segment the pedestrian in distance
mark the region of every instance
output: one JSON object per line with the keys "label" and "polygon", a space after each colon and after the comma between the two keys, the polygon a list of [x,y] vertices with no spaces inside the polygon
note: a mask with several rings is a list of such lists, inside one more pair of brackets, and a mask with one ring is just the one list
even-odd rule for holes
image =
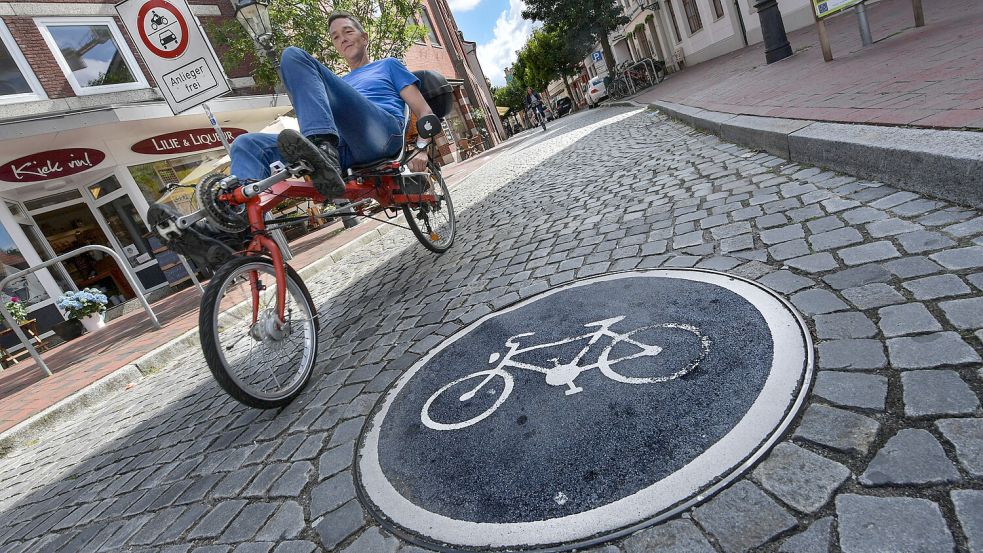
{"label": "pedestrian in distance", "polygon": [[525,100],[525,106],[528,112],[535,114],[544,131],[546,131],[546,117],[541,96],[535,91],[531,87],[527,87],[527,94]]}

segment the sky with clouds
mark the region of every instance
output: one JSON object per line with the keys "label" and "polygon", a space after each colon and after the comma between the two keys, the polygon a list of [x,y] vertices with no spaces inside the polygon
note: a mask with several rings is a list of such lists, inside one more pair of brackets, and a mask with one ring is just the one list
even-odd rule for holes
{"label": "sky with clouds", "polygon": [[517,51],[524,45],[533,28],[532,22],[523,19],[521,13],[525,6],[523,0],[448,0],[455,19],[466,40],[478,43],[477,55],[485,73],[495,87],[505,85],[504,68],[514,63]]}

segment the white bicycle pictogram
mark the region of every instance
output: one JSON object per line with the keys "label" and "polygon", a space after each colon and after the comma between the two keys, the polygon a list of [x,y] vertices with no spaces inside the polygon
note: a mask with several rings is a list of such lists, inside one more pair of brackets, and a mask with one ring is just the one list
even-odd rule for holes
{"label": "white bicycle pictogram", "polygon": [[[598,327],[593,332],[553,342],[521,348],[516,339],[532,336],[536,333],[523,333],[508,338],[504,344],[508,349],[503,358],[497,351],[491,355],[488,362],[497,364],[494,368],[476,372],[460,378],[441,387],[427,400],[421,411],[421,421],[429,428],[442,431],[462,429],[473,425],[490,416],[506,401],[514,387],[514,378],[504,367],[525,369],[543,373],[547,384],[554,386],[566,386],[565,395],[572,395],[584,390],[575,383],[576,378],[583,372],[596,368],[605,376],[614,381],[626,384],[655,384],[677,379],[693,371],[709,353],[710,339],[695,326],[682,323],[665,323],[645,326],[623,333],[612,331],[611,326],[623,320],[624,315],[585,324],[585,328]],[[614,366],[621,362],[644,357],[655,357],[663,351],[662,347],[636,341],[632,336],[644,331],[657,328],[676,329],[691,333],[699,339],[700,351],[696,358],[684,366],[667,375],[651,377],[638,377],[626,376],[616,371]],[[458,401],[463,402],[471,400],[487,385],[496,378],[500,377],[504,382],[503,390],[492,406],[472,418],[457,423],[444,423],[433,420],[429,412],[432,405],[441,395],[461,383],[476,378],[482,379],[477,386],[461,395]],[[554,367],[544,367],[517,361],[512,358],[523,353],[559,346],[584,339],[588,340],[587,344],[570,362],[561,364],[558,358],[549,359],[554,363]],[[596,363],[581,365],[581,360],[602,337],[611,338],[611,342],[601,351]],[[636,353],[622,357],[611,358],[611,352],[618,344],[629,344],[639,349]]]}

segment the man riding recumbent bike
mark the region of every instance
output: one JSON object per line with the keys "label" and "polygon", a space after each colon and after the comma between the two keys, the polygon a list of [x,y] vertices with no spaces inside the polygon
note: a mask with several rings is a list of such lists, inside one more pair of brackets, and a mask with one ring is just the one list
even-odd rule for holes
{"label": "man riding recumbent bike", "polygon": [[[199,336],[208,366],[219,384],[236,400],[255,408],[281,408],[300,394],[311,376],[316,358],[319,324],[316,307],[299,274],[284,261],[280,246],[269,232],[284,225],[301,224],[308,216],[273,219],[266,215],[285,199],[306,198],[319,202],[348,201],[346,206],[329,210],[319,216],[326,219],[348,211],[369,219],[381,213],[392,219],[402,213],[410,230],[429,250],[442,254],[453,244],[456,226],[451,198],[435,160],[436,146],[432,138],[441,132],[440,119],[450,111],[453,94],[445,78],[429,70],[410,73],[395,59],[369,62],[365,53],[366,33],[351,15],[342,13],[330,19],[333,43],[353,70],[340,79],[306,52],[292,47],[284,52],[281,70],[300,122],[301,132],[286,129],[277,136],[250,133],[237,138],[232,147],[232,175],[210,175],[201,180],[196,189],[200,210],[184,217],[169,206],[154,204],[148,213],[148,221],[171,249],[192,259],[200,266],[218,266],[203,295],[199,317]],[[410,129],[411,115],[416,115],[417,142],[407,148],[406,131]]]}

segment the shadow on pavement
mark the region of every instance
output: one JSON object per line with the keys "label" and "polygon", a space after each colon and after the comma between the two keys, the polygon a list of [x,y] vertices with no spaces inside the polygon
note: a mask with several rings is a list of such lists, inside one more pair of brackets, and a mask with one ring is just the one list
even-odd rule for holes
{"label": "shadow on pavement", "polygon": [[[0,461],[0,506],[0,545],[36,540],[26,550],[92,551],[177,542],[212,543],[218,534],[196,525],[210,512],[244,508],[240,499],[271,503],[267,517],[283,503],[306,497],[322,478],[345,468],[364,420],[386,388],[430,348],[487,312],[575,277],[573,271],[563,274],[537,273],[551,255],[566,256],[557,238],[573,243],[587,236],[614,243],[641,222],[622,221],[624,213],[646,193],[647,181],[627,185],[609,177],[637,168],[636,150],[600,148],[615,135],[608,121],[617,117],[619,133],[627,126],[648,133],[655,121],[644,113],[619,118],[632,110],[594,110],[562,119],[549,140],[559,140],[581,124],[597,126],[558,152],[537,152],[534,143],[523,147],[533,162],[487,163],[454,191],[459,205],[475,202],[458,212],[458,241],[448,253],[437,257],[415,242],[410,232],[392,232],[323,272],[343,283],[324,300],[316,300],[322,320],[319,361],[307,390],[286,409],[264,412],[240,406],[217,387],[198,352],[190,351],[159,374],[144,379],[137,386],[59,426]],[[295,538],[319,541],[310,525],[320,517],[319,507],[301,499],[307,522]],[[262,521],[247,535],[234,523],[219,541],[250,541]],[[327,450],[343,453],[339,466],[326,468],[317,458]],[[599,176],[597,167],[617,167],[620,159],[624,168]],[[321,274],[307,280],[317,298]],[[370,266],[366,274],[348,274]]]}

